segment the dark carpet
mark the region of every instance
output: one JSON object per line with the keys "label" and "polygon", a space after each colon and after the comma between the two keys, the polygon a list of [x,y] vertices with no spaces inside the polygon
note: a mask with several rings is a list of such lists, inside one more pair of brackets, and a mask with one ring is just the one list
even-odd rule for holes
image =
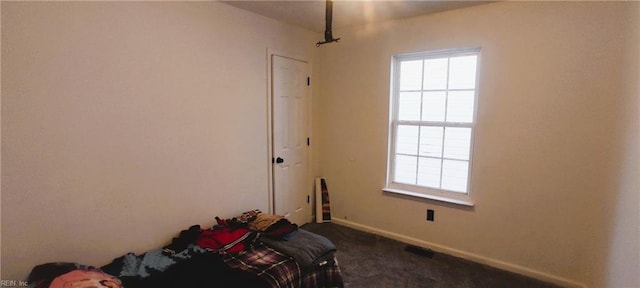
{"label": "dark carpet", "polygon": [[440,253],[421,255],[406,251],[407,244],[402,243],[391,239],[330,223],[319,224],[311,223],[303,226],[302,228],[330,239],[337,247],[336,255],[341,269],[344,283],[347,288],[398,287],[459,287],[468,288],[472,287],[507,288],[560,287],[548,283],[459,258]]}

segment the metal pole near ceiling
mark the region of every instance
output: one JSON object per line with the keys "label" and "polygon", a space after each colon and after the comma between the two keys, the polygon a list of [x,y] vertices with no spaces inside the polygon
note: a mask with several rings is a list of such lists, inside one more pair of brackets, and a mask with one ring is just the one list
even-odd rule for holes
{"label": "metal pole near ceiling", "polygon": [[325,20],[326,22],[325,30],[324,35],[324,41],[321,41],[316,43],[316,47],[320,47],[321,45],[333,42],[337,42],[341,39],[339,38],[334,38],[332,34],[332,11],[333,1],[331,0],[326,0]]}

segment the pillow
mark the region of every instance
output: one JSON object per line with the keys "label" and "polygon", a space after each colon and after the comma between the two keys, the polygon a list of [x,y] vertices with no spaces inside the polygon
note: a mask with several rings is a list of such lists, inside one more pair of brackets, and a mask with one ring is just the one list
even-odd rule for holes
{"label": "pillow", "polygon": [[[32,288],[65,287],[98,287],[121,288],[122,286],[119,280],[115,277],[105,273],[96,267],[68,262],[57,262],[55,263],[47,263],[34,267],[29,275],[27,280]],[[84,285],[90,283],[90,285]]]}
{"label": "pillow", "polygon": [[57,277],[52,281],[49,287],[52,288],[103,288],[101,287],[110,288],[123,288],[123,287],[119,279],[103,272],[87,270],[74,270],[72,271]]}

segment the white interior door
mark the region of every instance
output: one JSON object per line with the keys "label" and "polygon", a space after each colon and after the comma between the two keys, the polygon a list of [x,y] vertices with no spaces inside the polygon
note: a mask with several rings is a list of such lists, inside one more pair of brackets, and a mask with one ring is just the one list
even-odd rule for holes
{"label": "white interior door", "polygon": [[309,93],[308,80],[308,63],[279,56],[272,55],[272,107],[273,175],[273,201],[275,214],[284,215],[292,222],[301,225],[310,221],[311,216],[308,198],[311,190],[307,182],[308,156],[308,124],[307,109]]}

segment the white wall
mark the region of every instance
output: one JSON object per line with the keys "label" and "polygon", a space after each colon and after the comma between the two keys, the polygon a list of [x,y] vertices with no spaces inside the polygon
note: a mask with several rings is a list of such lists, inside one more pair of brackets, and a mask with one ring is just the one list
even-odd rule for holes
{"label": "white wall", "polygon": [[211,225],[215,215],[227,216],[256,207],[267,211],[267,47],[315,61],[318,52],[314,45],[321,35],[300,29],[219,3],[210,2],[2,2],[2,259],[2,279],[23,279],[33,265],[51,261],[71,261],[100,266],[129,251],[138,253],[166,244],[177,232],[194,224]]}
{"label": "white wall", "polygon": [[[569,283],[582,282],[594,287],[638,287],[638,249],[638,131],[638,64],[638,34],[638,3],[497,3],[376,25],[333,31],[342,41],[316,49],[313,45],[321,36],[219,3],[164,3],[2,2],[2,86],[1,279],[22,279],[33,265],[49,261],[75,261],[99,266],[128,251],[140,252],[165,244],[176,232],[193,224],[209,225],[213,217],[267,206],[266,123],[266,47],[313,60],[314,73],[312,139],[313,171],[328,178],[334,217],[528,269]],[[397,53],[482,45],[482,72],[472,187],[475,209],[383,194],[387,148],[389,59]],[[436,209],[436,223],[424,222],[426,208]]]}
{"label": "white wall", "polygon": [[640,3],[635,1],[635,7],[628,9],[628,34],[623,52],[625,59],[623,82],[625,102],[620,114],[619,134],[620,139],[619,148],[620,167],[618,175],[619,183],[616,196],[612,196],[611,212],[613,221],[610,228],[606,265],[606,270],[599,280],[603,287],[640,287],[640,130],[640,16]]}
{"label": "white wall", "polygon": [[[1,235],[2,235],[1,231],[2,223],[1,225],[2,219],[2,204],[1,206],[2,192],[2,165],[0,164],[0,276],[2,275],[1,270],[2,272],[2,263],[1,259],[2,251],[1,246],[2,248],[2,239]],[[2,94],[0,90],[0,128],[2,125],[1,117],[2,113],[1,111],[2,103]],[[0,129],[0,151],[2,150],[2,129]],[[2,6],[0,2],[0,24],[2,17]],[[2,86],[2,73],[0,68],[0,88]],[[0,47],[2,47],[2,42],[1,31],[0,34]],[[0,67],[2,66],[2,58],[0,52]],[[0,163],[2,162],[2,153],[0,152]]]}
{"label": "white wall", "polygon": [[[562,284],[602,287],[615,212],[606,209],[623,189],[628,200],[638,199],[630,190],[638,188],[631,175],[637,170],[637,157],[631,158],[622,166],[622,154],[637,155],[636,148],[619,149],[627,144],[637,144],[637,139],[620,135],[621,113],[637,113],[623,107],[637,102],[637,88],[625,88],[624,82],[627,73],[637,73],[637,68],[624,68],[630,54],[637,53],[638,45],[629,47],[629,38],[636,39],[637,28],[629,28],[637,22],[637,3],[577,2],[505,2],[478,6],[454,11],[361,27],[334,30],[334,34],[342,38],[339,44],[322,47],[321,91],[315,116],[320,123],[317,133],[321,139],[319,172],[326,177],[331,195],[333,216],[346,222],[429,243],[504,266]],[[476,131],[471,195],[476,204],[472,209],[426,200],[419,200],[384,193],[388,128],[390,59],[393,54],[482,45],[477,127]],[[619,240],[637,231],[637,222],[624,220],[624,228],[615,235]],[[436,222],[424,221],[427,208],[436,209]],[[621,167],[626,168],[626,187],[619,187]],[[638,205],[631,203],[621,215],[637,213]],[[625,263],[637,266],[637,260],[630,259]],[[621,247],[628,248],[638,244],[629,242]],[[638,123],[630,123],[629,132]]]}

